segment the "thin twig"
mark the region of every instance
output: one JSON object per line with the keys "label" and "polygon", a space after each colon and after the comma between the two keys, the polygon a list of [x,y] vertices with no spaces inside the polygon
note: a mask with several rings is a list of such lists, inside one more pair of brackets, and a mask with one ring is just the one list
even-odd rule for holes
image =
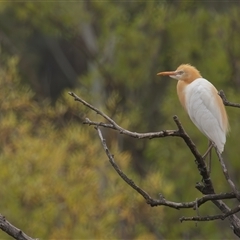
{"label": "thin twig", "polygon": [[73,92],[69,92],[69,96],[70,95],[75,98],[73,99],[76,101],[82,102],[81,103],[91,109],[95,112],[100,115],[105,119],[111,123],[114,127],[120,131],[122,128],[118,125],[109,117],[101,111],[84,100],[82,99],[74,93]]}
{"label": "thin twig", "polygon": [[240,211],[240,205],[237,206],[237,207],[231,210],[224,214],[213,215],[211,216],[206,216],[200,217],[202,216],[186,217],[181,217],[180,219],[181,223],[183,221],[209,221],[216,220],[220,219],[223,220],[228,217]]}
{"label": "thin twig", "polygon": [[223,159],[221,153],[217,150],[219,149],[215,148],[216,153],[218,157],[220,163],[225,177],[231,188],[235,194],[237,199],[240,201],[240,194],[238,190],[237,190],[235,185],[233,181],[232,181],[230,177],[226,166]]}
{"label": "thin twig", "polygon": [[236,103],[229,102],[227,99],[225,94],[223,90],[220,90],[218,93],[219,95],[222,99],[225,106],[229,106],[233,107],[240,108],[240,104]]}
{"label": "thin twig", "polygon": [[128,130],[124,129],[120,127],[121,130],[112,124],[92,121],[89,119],[87,117],[83,123],[84,124],[86,124],[95,126],[99,126],[112,129],[117,131],[121,134],[135,138],[142,139],[147,139],[160,138],[164,137],[173,136],[180,137],[180,135],[179,131],[175,130],[165,130],[157,132],[153,132],[143,133],[132,132]]}

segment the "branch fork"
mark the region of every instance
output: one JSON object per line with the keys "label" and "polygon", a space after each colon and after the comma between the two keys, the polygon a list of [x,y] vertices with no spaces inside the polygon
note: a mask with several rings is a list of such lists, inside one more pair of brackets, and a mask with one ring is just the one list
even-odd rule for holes
{"label": "branch fork", "polygon": [[[146,201],[146,203],[153,207],[158,206],[165,206],[176,209],[187,208],[191,208],[197,212],[197,216],[189,217],[181,217],[179,221],[211,221],[219,219],[223,220],[227,218],[231,224],[233,230],[236,235],[240,237],[240,219],[234,214],[240,211],[240,204],[231,210],[222,200],[227,199],[236,199],[240,201],[240,193],[236,188],[234,183],[230,178],[225,164],[221,155],[217,149],[216,153],[220,162],[224,175],[232,190],[232,192],[216,194],[215,192],[213,183],[208,172],[207,167],[203,158],[199,152],[196,146],[184,129],[180,121],[176,115],[173,118],[178,130],[165,130],[157,132],[141,133],[132,132],[121,127],[112,119],[101,111],[82,99],[73,92],[68,92],[75,100],[81,103],[104,118],[109,123],[91,121],[87,117],[83,123],[94,126],[97,131],[100,140],[108,158],[110,163],[121,178],[131,187],[141,195]],[[108,128],[115,130],[122,134],[135,138],[141,139],[146,138],[150,139],[154,138],[173,137],[178,137],[182,138],[193,155],[199,172],[202,178],[201,182],[197,183],[195,187],[204,195],[202,197],[190,202],[175,202],[164,199],[166,198],[159,192],[159,198],[157,199],[152,198],[147,192],[135,184],[119,167],[115,161],[114,157],[108,148],[105,140],[100,129],[101,127]],[[199,207],[209,201],[210,201],[223,213],[221,214],[200,217],[198,213]],[[222,90],[218,92],[226,106],[230,106],[240,108],[240,104],[229,102]]]}

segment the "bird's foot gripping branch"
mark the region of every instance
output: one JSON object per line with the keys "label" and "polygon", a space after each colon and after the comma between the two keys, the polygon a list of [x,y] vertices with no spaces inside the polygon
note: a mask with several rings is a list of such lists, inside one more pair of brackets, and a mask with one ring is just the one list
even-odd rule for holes
{"label": "bird's foot gripping branch", "polygon": [[[176,124],[177,128],[176,130],[163,130],[158,132],[140,133],[132,132],[121,127],[115,121],[98,109],[82,99],[73,92],[68,92],[73,98],[101,116],[107,121],[107,123],[91,121],[90,119],[86,118],[84,124],[95,127],[104,150],[108,158],[110,163],[120,177],[130,186],[143,197],[150,206],[164,206],[176,209],[187,208],[194,209],[198,213],[199,207],[209,201],[210,201],[220,210],[221,214],[205,216],[199,216],[199,215],[191,217],[181,217],[179,221],[210,221],[220,219],[222,220],[227,218],[230,223],[234,233],[240,237],[240,219],[234,214],[240,211],[240,204],[233,209],[229,208],[227,204],[222,201],[225,199],[239,199],[239,193],[236,188],[234,183],[230,178],[220,152],[216,150],[217,155],[221,165],[224,175],[233,192],[229,192],[217,194],[215,191],[214,185],[210,177],[205,163],[196,146],[186,132],[183,127],[177,116],[174,116],[173,119]],[[115,130],[124,135],[135,138],[142,139],[147,138],[147,139],[171,137],[178,137],[182,138],[193,155],[193,159],[196,163],[197,169],[201,175],[202,181],[196,184],[196,188],[204,195],[201,197],[189,202],[176,202],[167,200],[161,193],[158,198],[153,198],[144,190],[140,187],[123,172],[115,161],[114,156],[110,151],[102,134],[101,128],[107,128]],[[219,94],[223,99],[223,101],[226,106],[239,107],[238,104],[228,102],[222,90]]]}

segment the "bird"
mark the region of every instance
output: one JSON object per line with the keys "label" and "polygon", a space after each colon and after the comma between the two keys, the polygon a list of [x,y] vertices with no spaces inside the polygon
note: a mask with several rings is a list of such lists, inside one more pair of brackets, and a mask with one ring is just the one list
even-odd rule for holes
{"label": "bird", "polygon": [[196,126],[209,140],[209,147],[207,151],[203,156],[205,157],[214,145],[221,154],[224,150],[224,146],[226,142],[226,136],[229,130],[229,123],[228,118],[225,107],[221,98],[218,94],[217,90],[212,83],[202,77],[199,71],[193,66],[189,64],[182,64],[174,71],[159,72],[157,75],[160,76],[168,76],[177,80],[177,93],[179,100],[181,104],[188,114],[192,121]]}

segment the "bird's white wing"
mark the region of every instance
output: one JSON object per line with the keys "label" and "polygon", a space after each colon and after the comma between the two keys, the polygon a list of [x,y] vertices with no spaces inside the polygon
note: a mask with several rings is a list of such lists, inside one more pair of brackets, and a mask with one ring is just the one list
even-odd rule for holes
{"label": "bird's white wing", "polygon": [[204,133],[209,139],[215,143],[219,151],[222,152],[224,148],[224,145],[226,141],[226,130],[224,126],[222,113],[221,112],[221,107],[219,106],[219,102],[217,98],[219,98],[216,88],[208,81],[202,78],[198,78],[187,86],[185,90],[186,102],[186,108],[189,115],[194,124],[198,127],[200,131]]}

